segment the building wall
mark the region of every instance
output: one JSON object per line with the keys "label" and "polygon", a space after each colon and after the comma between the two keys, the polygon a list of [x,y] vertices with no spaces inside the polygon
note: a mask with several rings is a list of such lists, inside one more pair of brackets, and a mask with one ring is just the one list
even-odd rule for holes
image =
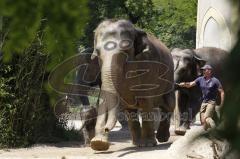
{"label": "building wall", "polygon": [[197,23],[196,48],[207,47],[209,46],[221,48],[225,50],[229,50],[234,46],[236,37],[236,27],[234,27],[236,19],[236,10],[233,5],[228,1],[230,0],[198,0],[198,8]]}

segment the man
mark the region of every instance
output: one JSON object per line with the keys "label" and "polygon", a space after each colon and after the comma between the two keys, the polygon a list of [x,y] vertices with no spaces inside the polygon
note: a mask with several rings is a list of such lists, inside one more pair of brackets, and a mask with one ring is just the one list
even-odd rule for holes
{"label": "man", "polygon": [[215,127],[215,123],[213,119],[212,118],[215,111],[216,101],[218,91],[220,94],[221,99],[221,103],[220,106],[223,104],[224,100],[224,91],[221,84],[219,80],[212,75],[212,68],[210,65],[206,65],[200,69],[204,70],[203,71],[203,76],[198,77],[197,79],[191,82],[182,82],[179,84],[177,84],[181,87],[185,87],[188,88],[192,87],[196,85],[199,86],[202,92],[202,103],[200,111],[200,117],[201,123],[204,127],[205,131],[206,130],[211,127],[211,128]]}

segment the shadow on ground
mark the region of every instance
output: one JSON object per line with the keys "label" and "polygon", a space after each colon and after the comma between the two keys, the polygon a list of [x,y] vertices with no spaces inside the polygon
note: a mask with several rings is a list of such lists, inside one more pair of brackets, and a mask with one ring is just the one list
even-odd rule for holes
{"label": "shadow on ground", "polygon": [[119,152],[123,151],[124,152],[116,157],[123,157],[130,154],[140,152],[154,151],[159,150],[166,150],[171,146],[172,142],[165,142],[167,143],[163,143],[156,145],[158,146],[152,147],[140,147],[132,146],[128,147],[115,151],[111,151],[97,152],[93,153],[96,154],[111,154],[115,152]]}
{"label": "shadow on ground", "polygon": [[165,150],[169,148],[171,146],[172,142],[168,142],[166,143],[158,144],[157,146],[153,147],[129,147],[119,150],[120,151],[128,151],[121,154],[117,156],[119,157],[122,157],[129,154],[139,152],[153,151],[158,150]]}

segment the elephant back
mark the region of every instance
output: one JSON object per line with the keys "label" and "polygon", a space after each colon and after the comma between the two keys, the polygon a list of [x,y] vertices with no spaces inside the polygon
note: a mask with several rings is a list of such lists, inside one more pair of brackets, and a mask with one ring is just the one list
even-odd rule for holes
{"label": "elephant back", "polygon": [[168,71],[166,75],[166,79],[173,81],[173,70],[174,68],[173,59],[171,55],[170,50],[166,47],[164,43],[155,37],[151,35],[148,35],[149,42],[150,44],[150,48],[152,51],[152,56],[151,60],[155,61],[156,60],[161,63],[162,63],[168,67]]}
{"label": "elephant back", "polygon": [[206,61],[206,64],[212,65],[213,69],[214,76],[218,78],[222,81],[224,81],[223,76],[224,62],[225,64],[226,59],[229,54],[227,51],[218,48],[212,47],[206,47],[204,48],[200,48],[195,50],[195,52],[197,55],[198,56],[205,61]]}

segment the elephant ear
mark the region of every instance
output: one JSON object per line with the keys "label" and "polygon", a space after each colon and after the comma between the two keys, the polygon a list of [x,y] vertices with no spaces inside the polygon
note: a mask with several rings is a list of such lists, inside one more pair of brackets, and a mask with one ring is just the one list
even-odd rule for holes
{"label": "elephant ear", "polygon": [[136,35],[134,43],[135,55],[136,59],[137,58],[142,56],[142,54],[149,52],[149,46],[147,42],[147,33],[142,30],[137,28],[136,31]]}
{"label": "elephant ear", "polygon": [[97,57],[98,57],[98,52],[96,47],[97,43],[97,32],[98,31],[94,30],[94,46],[93,51],[91,57],[92,61],[93,60]]}
{"label": "elephant ear", "polygon": [[201,67],[203,67],[206,63],[206,61],[197,55],[195,53],[193,57],[196,62],[196,65],[197,75],[201,75]]}
{"label": "elephant ear", "polygon": [[179,48],[174,48],[170,50],[171,54],[174,54],[172,55],[177,54],[181,51],[183,50]]}
{"label": "elephant ear", "polygon": [[97,42],[98,44],[97,38],[98,40],[99,35],[101,35],[101,30],[102,30],[107,27],[112,23],[112,20],[104,20],[104,21],[100,23],[94,31],[94,50],[92,54],[91,59],[94,59],[99,56],[99,48]]}

